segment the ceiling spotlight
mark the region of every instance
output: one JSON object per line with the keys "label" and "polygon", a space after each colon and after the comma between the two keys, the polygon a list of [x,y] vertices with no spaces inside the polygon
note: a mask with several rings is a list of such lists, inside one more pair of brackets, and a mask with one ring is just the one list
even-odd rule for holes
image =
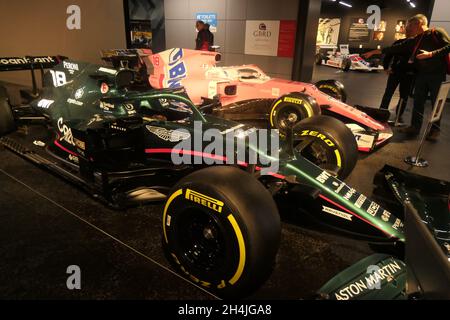
{"label": "ceiling spotlight", "polygon": [[351,4],[341,1],[339,1],[339,4],[344,5],[342,6],[350,7],[351,9],[352,5]]}
{"label": "ceiling spotlight", "polygon": [[410,6],[414,8],[417,6],[412,2],[409,2]]}

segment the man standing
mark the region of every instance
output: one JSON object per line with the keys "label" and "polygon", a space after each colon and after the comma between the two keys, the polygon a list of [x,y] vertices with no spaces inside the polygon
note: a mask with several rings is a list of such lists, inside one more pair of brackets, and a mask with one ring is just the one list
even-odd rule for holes
{"label": "man standing", "polygon": [[[408,63],[409,57],[408,55],[398,55],[386,54],[383,60],[383,67],[388,74],[388,78],[385,91],[380,107],[382,109],[388,109],[393,95],[397,88],[399,86],[400,98],[396,110],[396,115],[399,115],[399,121],[403,122],[402,116],[407,105],[408,100],[414,81],[414,72],[413,65]],[[406,34],[409,39],[415,36],[408,27],[406,29]],[[394,45],[400,44],[406,40],[404,39],[394,41]]]}
{"label": "man standing", "polygon": [[203,21],[199,20],[197,21],[196,22],[196,28],[198,32],[197,35],[196,41],[196,45],[195,49],[198,50],[208,51],[210,50],[212,45],[213,45],[213,36],[210,30],[209,29],[209,25],[205,24]]}
{"label": "man standing", "polygon": [[[424,110],[424,106],[429,93],[434,106],[441,83],[446,80],[446,72],[447,68],[445,56],[449,54],[450,50],[450,40],[447,33],[442,28],[432,29],[428,29],[428,21],[425,15],[418,14],[408,20],[408,28],[411,28],[411,32],[418,35],[414,38],[408,39],[401,43],[383,49],[382,53],[386,54],[403,55],[409,55],[410,57],[408,62],[414,65],[416,76],[414,95],[414,105],[411,126],[401,130],[405,133],[415,136],[419,134],[422,125]],[[427,138],[430,140],[436,140],[440,132],[440,120],[433,127]],[[374,50],[363,55],[368,57],[379,52],[380,51]]]}

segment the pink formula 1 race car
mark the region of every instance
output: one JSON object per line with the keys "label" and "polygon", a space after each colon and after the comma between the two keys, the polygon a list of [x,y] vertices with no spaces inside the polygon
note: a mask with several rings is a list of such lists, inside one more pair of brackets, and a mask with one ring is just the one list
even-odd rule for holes
{"label": "pink formula 1 race car", "polygon": [[[359,106],[353,107],[345,104],[346,94],[342,84],[334,80],[326,80],[311,84],[268,77],[257,65],[247,65],[223,67],[216,65],[220,60],[220,53],[177,48],[153,54],[148,50],[110,50],[102,58],[116,64],[132,58],[133,51],[138,60],[133,62],[139,69],[145,83],[156,89],[184,87],[192,101],[205,113],[240,122],[261,123],[266,126],[279,129],[281,133],[288,127],[310,118],[309,122],[315,123],[314,117],[321,115],[330,116],[343,122],[355,137],[359,151],[368,152],[385,143],[393,136],[392,131],[386,123],[390,114],[388,111]],[[323,130],[303,130],[301,134],[320,138],[339,135],[334,128]],[[337,164],[341,159],[336,159]]]}

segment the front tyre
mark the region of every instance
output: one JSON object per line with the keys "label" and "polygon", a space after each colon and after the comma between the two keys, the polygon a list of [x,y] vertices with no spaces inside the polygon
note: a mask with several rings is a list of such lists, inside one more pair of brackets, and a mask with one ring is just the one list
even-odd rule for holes
{"label": "front tyre", "polygon": [[341,68],[344,72],[348,72],[351,68],[352,64],[352,62],[350,58],[344,58],[342,61]]}
{"label": "front tyre", "polygon": [[330,79],[331,80],[324,80],[318,81],[315,85],[319,90],[332,97],[340,101],[345,103],[347,99],[347,93],[346,93],[344,85],[340,82],[339,81]]}
{"label": "front tyre", "polygon": [[260,182],[251,175],[235,167],[215,166],[196,171],[182,179],[172,190],[165,205],[163,219],[163,242],[167,257],[176,268],[189,280],[222,297],[229,298],[237,298],[246,296],[261,286],[271,272],[279,246],[281,229],[278,211],[272,196]]}
{"label": "front tyre", "polygon": [[315,57],[315,64],[318,65],[322,65],[323,58],[324,58],[322,54],[318,53],[317,53]]}
{"label": "front tyre", "polygon": [[1,136],[8,133],[13,131],[15,128],[14,118],[12,112],[11,108],[7,99],[3,97],[0,97],[0,136]]}
{"label": "front tyre", "polygon": [[304,93],[294,92],[282,96],[273,102],[269,116],[269,119],[271,128],[278,129],[282,133],[288,128],[300,122],[301,120],[315,116],[320,115],[321,111],[320,107],[314,98]]}
{"label": "front tyre", "polygon": [[293,128],[294,136],[294,151],[298,153],[321,168],[337,175],[340,180],[345,179],[352,171],[356,164],[358,156],[358,148],[355,137],[350,129],[342,122],[332,117],[326,116],[317,116],[303,120]]}

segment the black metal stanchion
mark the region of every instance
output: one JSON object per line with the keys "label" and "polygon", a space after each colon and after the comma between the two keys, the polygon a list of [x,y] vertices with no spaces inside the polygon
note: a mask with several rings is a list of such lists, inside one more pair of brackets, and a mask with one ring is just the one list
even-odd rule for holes
{"label": "black metal stanchion", "polygon": [[401,107],[402,105],[404,100],[401,98],[400,97],[396,110],[396,115],[395,120],[389,120],[388,123],[392,125],[394,127],[402,127],[406,126],[406,124],[399,121],[401,113]]}
{"label": "black metal stanchion", "polygon": [[429,164],[427,160],[420,158],[421,153],[426,137],[428,134],[432,126],[432,122],[430,121],[427,126],[427,128],[422,136],[419,146],[419,147],[415,156],[410,156],[406,157],[404,161],[408,164],[418,167],[427,167]]}
{"label": "black metal stanchion", "polygon": [[394,125],[396,127],[401,127],[405,126],[405,124],[400,122],[399,120],[402,112],[402,106],[404,101],[401,97],[400,99],[397,106],[396,111],[396,117]]}
{"label": "black metal stanchion", "polygon": [[419,147],[415,156],[408,156],[403,160],[408,164],[418,167],[426,167],[430,164],[424,159],[420,158],[420,157],[425,140],[431,129],[434,123],[440,119],[447,96],[450,89],[450,81],[442,82],[439,92],[429,121],[426,129],[422,137],[420,142]]}

